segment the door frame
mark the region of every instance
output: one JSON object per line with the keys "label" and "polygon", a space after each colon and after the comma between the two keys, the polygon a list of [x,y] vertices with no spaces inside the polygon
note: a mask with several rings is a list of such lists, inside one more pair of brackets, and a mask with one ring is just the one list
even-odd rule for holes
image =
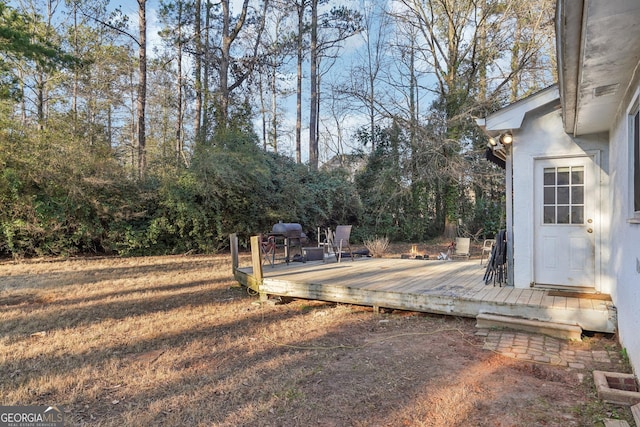
{"label": "door frame", "polygon": [[[569,159],[578,158],[589,158],[593,163],[593,171],[595,175],[595,186],[593,190],[594,214],[594,286],[593,290],[598,293],[601,293],[602,283],[601,277],[602,271],[602,251],[603,215],[601,207],[603,202],[602,197],[602,171],[600,162],[601,150],[586,150],[581,152],[561,155],[541,155],[532,157],[532,171],[535,178],[537,161]],[[531,285],[546,288],[569,289],[568,287],[560,286],[538,285],[536,281],[535,259],[536,255],[536,243],[537,224],[535,223],[537,216],[534,212],[532,216],[532,222],[530,245],[530,253],[533,255],[530,257]],[[538,182],[534,179],[530,202],[533,209],[538,209],[536,202],[536,194]],[[576,290],[581,288],[571,288]]]}

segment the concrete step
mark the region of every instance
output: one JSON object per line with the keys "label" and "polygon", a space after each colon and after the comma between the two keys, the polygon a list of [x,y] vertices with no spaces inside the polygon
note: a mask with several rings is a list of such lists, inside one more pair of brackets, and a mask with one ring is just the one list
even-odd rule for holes
{"label": "concrete step", "polygon": [[510,316],[492,314],[488,313],[481,313],[476,318],[477,322],[476,327],[489,329],[494,328],[503,328],[542,334],[558,338],[579,341],[581,340],[582,328],[576,325],[540,321]]}
{"label": "concrete step", "polygon": [[640,426],[640,403],[631,406],[632,413],[636,426]]}
{"label": "concrete step", "polygon": [[630,427],[627,421],[623,420],[608,419],[604,419],[604,426],[607,427]]}

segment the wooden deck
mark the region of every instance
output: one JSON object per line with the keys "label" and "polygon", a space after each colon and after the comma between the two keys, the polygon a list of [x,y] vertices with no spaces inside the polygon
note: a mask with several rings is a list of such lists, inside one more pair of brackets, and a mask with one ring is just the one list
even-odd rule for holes
{"label": "wooden deck", "polygon": [[513,287],[496,287],[484,284],[483,279],[484,270],[478,260],[453,262],[397,259],[376,259],[362,258],[352,261],[347,259],[339,263],[308,262],[259,267],[263,275],[262,280],[254,275],[252,267],[234,269],[235,278],[243,285],[250,287],[263,295],[272,295],[355,304],[359,305],[472,317],[486,313],[580,326],[584,330],[615,333],[617,320],[615,308],[609,300],[550,295],[550,291],[537,289],[517,289]]}

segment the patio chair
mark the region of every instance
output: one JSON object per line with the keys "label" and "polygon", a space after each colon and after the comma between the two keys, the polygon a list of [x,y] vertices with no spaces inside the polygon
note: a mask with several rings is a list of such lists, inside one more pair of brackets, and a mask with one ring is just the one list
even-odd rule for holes
{"label": "patio chair", "polygon": [[470,260],[470,238],[457,237],[455,243],[455,249],[452,256],[453,259],[463,259]]}
{"label": "patio chair", "polygon": [[340,263],[342,258],[342,254],[343,248],[348,249],[352,262],[354,257],[349,241],[352,225],[338,225],[335,230],[332,243],[333,247],[338,263]]}
{"label": "patio chair", "polygon": [[262,257],[262,264],[269,263],[273,268],[275,264],[276,243],[274,236],[266,236],[260,233],[260,246]]}
{"label": "patio chair", "polygon": [[318,239],[318,247],[322,247],[324,254],[328,254],[333,252],[333,231],[328,227],[324,229],[318,226],[317,232],[318,236],[317,241]]}
{"label": "patio chair", "polygon": [[486,252],[488,260],[490,256],[492,249],[495,244],[496,240],[494,239],[485,239],[483,243],[483,245],[481,249],[481,255],[480,264],[482,267],[483,259]]}

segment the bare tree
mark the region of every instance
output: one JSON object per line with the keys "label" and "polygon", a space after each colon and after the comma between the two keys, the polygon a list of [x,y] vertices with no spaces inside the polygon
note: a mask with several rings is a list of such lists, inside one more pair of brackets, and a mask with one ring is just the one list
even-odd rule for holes
{"label": "bare tree", "polygon": [[305,29],[304,18],[305,11],[307,4],[307,0],[299,0],[295,5],[297,13],[297,19],[298,27],[296,41],[296,71],[297,75],[296,84],[296,115],[295,138],[296,163],[301,164],[301,139],[302,117],[302,73],[304,33]]}
{"label": "bare tree", "polygon": [[146,157],[146,140],[145,117],[146,104],[147,76],[146,39],[146,0],[138,0],[139,34],[138,42],[139,46],[139,78],[138,87],[137,110],[137,125],[138,147],[138,172],[139,178],[143,178],[146,173],[147,162]]}
{"label": "bare tree", "polygon": [[[361,113],[366,116],[368,124],[358,131],[360,143],[369,146],[370,151],[374,153],[379,141],[379,131],[382,126],[381,119],[389,117],[393,115],[389,107],[393,100],[387,95],[391,80],[385,80],[385,76],[393,75],[393,61],[390,54],[393,50],[391,36],[393,28],[393,22],[384,3],[361,0],[359,6],[362,16],[362,30],[357,34],[364,44],[353,55],[355,59],[351,68],[338,78],[339,83],[335,87],[334,96],[339,96],[344,102],[348,103],[350,109]],[[405,69],[401,75],[406,75]]]}
{"label": "bare tree", "polygon": [[203,59],[204,57],[203,72],[203,101],[202,101],[204,112],[202,119],[203,138],[207,138],[209,133],[210,119],[208,112],[211,96],[210,89],[211,59],[211,40],[210,36],[211,32],[211,17],[213,5],[210,0],[206,0],[205,11],[205,19],[204,50]]}
{"label": "bare tree", "polygon": [[[433,0],[428,2],[419,0],[402,0],[404,13],[395,15],[396,19],[415,29],[421,38],[415,53],[420,56],[416,59],[428,67],[436,84],[431,89],[436,97],[432,106],[439,114],[431,114],[430,135],[423,136],[421,140],[433,140],[441,150],[437,158],[444,160],[445,167],[440,176],[441,217],[444,216],[444,234],[450,236],[454,235],[458,214],[457,205],[467,173],[460,156],[467,150],[467,120],[481,107],[474,97],[479,92],[487,93],[483,100],[487,103],[495,103],[514,80],[520,76],[540,54],[548,39],[540,36],[540,25],[546,20],[542,17],[527,28],[527,43],[522,43],[523,34],[520,27],[512,25],[518,18],[514,5],[524,2],[494,0],[478,1],[472,0]],[[541,9],[542,16],[548,16],[550,11]],[[502,70],[504,63],[509,64],[507,70]],[[538,84],[547,85],[542,80]],[[517,43],[517,49],[512,48]]]}
{"label": "bare tree", "polygon": [[202,122],[202,107],[203,103],[202,82],[202,56],[203,52],[202,45],[201,22],[202,21],[201,10],[201,0],[194,0],[194,18],[193,22],[194,26],[194,32],[193,36],[195,48],[194,57],[194,77],[195,107],[194,130],[196,144],[204,142],[201,128]]}
{"label": "bare tree", "polygon": [[[309,164],[312,169],[318,169],[319,157],[318,137],[320,120],[321,90],[321,78],[328,73],[335,63],[343,43],[348,38],[360,31],[361,27],[361,17],[360,13],[344,6],[335,7],[318,17],[318,0],[312,0],[311,38],[310,53],[310,88],[311,92],[310,101],[309,134]],[[321,61],[326,65],[321,69]]]}
{"label": "bare tree", "polygon": [[190,14],[189,5],[183,0],[176,1],[162,1],[159,16],[165,27],[160,33],[167,43],[168,47],[171,51],[166,59],[166,65],[175,63],[175,70],[173,82],[175,101],[173,104],[175,106],[174,141],[174,152],[176,165],[187,164],[187,159],[185,153],[185,126],[184,122],[185,112],[184,104],[185,98],[185,81],[183,69],[184,54],[185,46],[191,37],[187,30],[189,23],[189,18]]}
{"label": "bare tree", "polygon": [[293,55],[295,47],[295,30],[290,26],[292,14],[285,1],[272,1],[262,45],[260,55],[263,59],[258,70],[258,79],[260,103],[260,111],[262,119],[262,135],[264,151],[270,146],[274,152],[278,152],[279,139],[284,116],[280,108],[280,97],[294,92],[283,89],[282,84],[284,72],[283,67],[287,65],[289,60]]}
{"label": "bare tree", "polygon": [[309,132],[309,164],[312,169],[318,169],[318,164],[319,156],[317,135],[318,115],[318,85],[317,81],[318,61],[318,0],[311,0],[311,33],[310,56],[310,95]]}
{"label": "bare tree", "polygon": [[363,8],[364,25],[365,27],[361,34],[365,41],[366,52],[365,61],[366,69],[362,70],[362,77],[366,82],[365,91],[351,91],[351,94],[360,97],[365,104],[368,115],[371,152],[374,152],[377,144],[376,131],[376,119],[378,116],[376,100],[379,95],[376,89],[381,70],[384,64],[385,50],[387,46],[387,41],[386,36],[390,27],[388,18],[389,16],[384,9],[384,6],[380,6],[377,2],[370,3],[364,1]]}
{"label": "bare tree", "polygon": [[177,3],[177,26],[176,30],[177,34],[176,53],[177,78],[176,85],[177,96],[176,107],[175,144],[176,164],[180,164],[183,159],[184,153],[183,124],[183,78],[182,65],[183,57],[182,53],[183,49],[182,37],[183,38],[182,30],[183,4],[180,0]]}
{"label": "bare tree", "polygon": [[217,118],[217,126],[224,130],[228,125],[230,101],[231,94],[243,84],[251,75],[259,61],[258,52],[265,23],[269,0],[263,0],[262,9],[255,18],[251,37],[253,41],[252,46],[247,46],[250,50],[244,51],[242,57],[238,59],[234,58],[232,49],[235,44],[240,42],[241,33],[246,24],[249,10],[249,0],[243,0],[239,15],[233,19],[229,0],[221,0],[222,15],[221,42],[219,49],[219,53],[215,59],[218,71],[218,87],[216,100]]}

